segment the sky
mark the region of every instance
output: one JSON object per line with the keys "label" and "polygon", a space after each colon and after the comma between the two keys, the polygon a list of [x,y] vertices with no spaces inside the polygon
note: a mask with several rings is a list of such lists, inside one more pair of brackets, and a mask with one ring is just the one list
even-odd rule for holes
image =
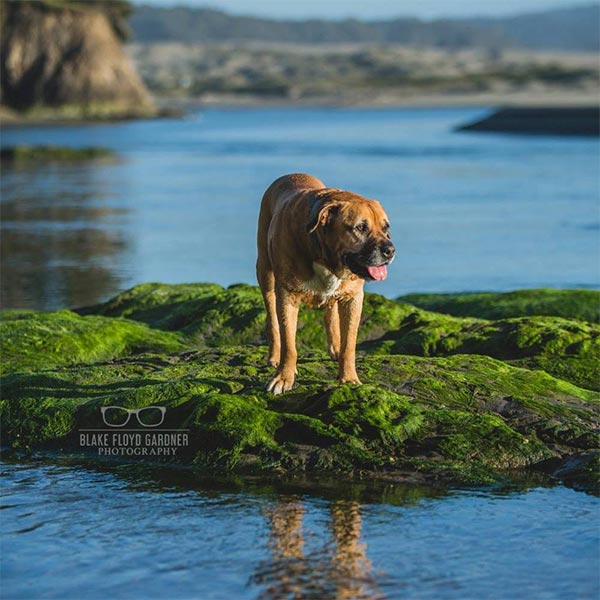
{"label": "sky", "polygon": [[[361,2],[354,0],[158,0],[133,0],[138,4],[147,4],[155,6],[169,6],[180,5],[217,8],[234,14],[246,14],[266,17],[299,19],[312,17],[330,19],[353,17],[364,19],[382,19],[399,16],[413,16],[425,19],[445,17],[483,16],[500,16],[575,6],[586,4],[586,0],[367,0]],[[593,3],[589,0],[587,4]]]}

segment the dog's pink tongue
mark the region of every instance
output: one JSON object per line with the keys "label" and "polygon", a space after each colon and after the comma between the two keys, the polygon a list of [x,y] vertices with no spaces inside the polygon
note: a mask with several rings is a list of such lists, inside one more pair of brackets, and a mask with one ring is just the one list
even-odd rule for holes
{"label": "dog's pink tongue", "polygon": [[387,275],[387,268],[385,264],[380,266],[368,266],[367,269],[369,274],[374,280],[381,281],[386,279]]}

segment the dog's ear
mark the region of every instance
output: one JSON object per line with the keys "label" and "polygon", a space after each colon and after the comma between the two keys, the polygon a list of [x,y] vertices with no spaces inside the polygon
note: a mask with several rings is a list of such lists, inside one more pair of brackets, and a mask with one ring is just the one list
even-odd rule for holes
{"label": "dog's ear", "polygon": [[307,232],[312,233],[320,226],[326,226],[330,219],[332,217],[338,212],[340,204],[338,202],[330,201],[325,201],[324,203],[320,202],[316,202],[311,209],[307,226]]}

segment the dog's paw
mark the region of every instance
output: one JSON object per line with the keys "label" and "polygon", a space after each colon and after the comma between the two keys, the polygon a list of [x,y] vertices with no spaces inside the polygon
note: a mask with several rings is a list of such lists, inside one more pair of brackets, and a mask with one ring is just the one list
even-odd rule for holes
{"label": "dog's paw", "polygon": [[352,375],[350,376],[344,376],[339,378],[339,384],[344,384],[348,383],[356,385],[362,385],[362,383],[359,379],[357,375]]}
{"label": "dog's paw", "polygon": [[339,348],[335,348],[334,346],[330,345],[328,347],[328,353],[332,360],[336,362],[338,362],[339,358]]}
{"label": "dog's paw", "polygon": [[279,365],[279,359],[277,358],[271,357],[268,359],[268,363],[270,367],[277,368]]}
{"label": "dog's paw", "polygon": [[276,395],[290,390],[293,388],[295,377],[295,375],[293,374],[278,373],[272,378],[266,386],[266,391],[271,392]]}

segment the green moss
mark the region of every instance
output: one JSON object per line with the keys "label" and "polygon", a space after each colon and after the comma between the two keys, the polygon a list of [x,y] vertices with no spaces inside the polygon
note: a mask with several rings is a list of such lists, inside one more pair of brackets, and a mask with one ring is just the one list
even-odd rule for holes
{"label": "green moss", "polygon": [[596,390],[600,389],[600,325],[554,317],[527,317],[490,321],[478,319],[452,317],[430,312],[418,311],[408,315],[396,330],[391,330],[381,338],[362,344],[361,348],[371,353],[384,354],[411,354],[427,356],[444,356],[461,353],[485,355],[525,366],[544,369],[548,372],[564,378],[581,386]]}
{"label": "green moss", "polygon": [[598,358],[590,353],[590,356],[571,356],[565,355],[558,357],[552,355],[546,356],[537,356],[526,358],[506,361],[511,365],[523,367],[529,369],[542,370],[552,374],[556,377],[572,383],[580,387],[591,389],[596,391],[600,390],[600,364]]}
{"label": "green moss", "polygon": [[467,463],[478,462],[490,467],[500,469],[521,467],[531,465],[553,456],[552,452],[543,444],[534,438],[527,438],[507,425],[503,419],[497,415],[473,413],[453,410],[438,409],[429,412],[427,425],[419,435],[428,452],[439,452],[444,459]]}
{"label": "green moss", "polygon": [[[460,318],[424,311],[407,304],[390,301],[379,295],[366,293],[359,336],[359,348],[372,354],[410,354],[422,356],[445,356],[457,353],[483,354],[525,366],[539,360],[546,370],[581,386],[596,389],[600,389],[600,327],[594,324],[552,317],[527,317],[489,322],[482,319]],[[211,284],[192,284],[166,285],[155,283],[137,286],[121,294],[104,304],[86,309],[82,313],[125,317],[143,322],[153,328],[180,332],[193,347],[219,347],[230,345],[264,343],[265,314],[261,295],[257,287],[245,285],[232,286],[227,289]],[[302,352],[326,347],[322,311],[303,307],[300,313],[297,342]],[[526,359],[533,362],[517,362]]]}
{"label": "green moss", "polygon": [[177,458],[207,470],[290,470],[386,473],[409,470],[426,477],[468,482],[495,480],[510,468],[534,465],[556,455],[556,444],[575,452],[594,446],[593,428],[598,425],[597,394],[580,389],[542,373],[518,369],[486,357],[456,356],[448,358],[390,357],[368,356],[359,360],[359,371],[368,384],[361,387],[334,385],[335,368],[322,372],[323,354],[301,361],[298,389],[281,397],[272,397],[261,390],[271,370],[265,366],[266,349],[240,346],[167,355],[136,355],[110,362],[75,367],[63,366],[40,374],[18,373],[3,378],[2,420],[7,441],[17,447],[77,447],[77,430],[101,426],[99,406],[116,405],[132,408],[159,404],[168,408],[165,426],[190,428],[191,446]]}
{"label": "green moss", "polygon": [[0,346],[2,353],[1,372],[26,371],[51,368],[56,365],[86,363],[115,358],[147,351],[170,352],[184,348],[179,335],[154,330],[142,324],[122,319],[111,319],[95,316],[82,317],[70,311],[59,311],[52,313],[9,313],[8,318],[0,321]]}
{"label": "green moss", "polygon": [[[172,331],[180,331],[197,346],[216,346],[264,342],[265,313],[263,301],[258,287],[241,284],[233,285],[226,289],[214,284],[183,284],[167,285],[156,283],[149,283],[137,286],[100,305],[89,307],[78,311],[84,314],[94,314],[125,317],[146,323],[152,327]],[[364,316],[359,335],[360,341],[378,338],[390,328],[399,326],[403,318],[416,310],[408,305],[401,305],[374,294],[368,294],[365,299]],[[325,348],[325,333],[323,327],[323,310],[302,307],[298,327],[298,346],[305,349],[318,347]]]}
{"label": "green moss", "polygon": [[77,398],[58,397],[52,391],[45,394],[42,389],[34,396],[17,398],[11,397],[4,388],[0,405],[0,415],[7,440],[13,448],[28,449],[38,448],[44,445],[52,445],[69,434],[75,428],[74,412],[79,402]]}
{"label": "green moss", "polygon": [[600,291],[588,290],[531,289],[502,293],[493,292],[448,294],[411,294],[400,297],[399,300],[424,309],[459,316],[469,316],[490,319],[496,319],[534,315],[556,316],[587,321],[596,323],[600,322]]}
{"label": "green moss", "polygon": [[266,409],[266,401],[255,396],[237,396],[218,393],[194,396],[194,412],[190,423],[192,435],[196,435],[197,445],[196,464],[212,467],[223,466],[229,469],[235,467],[242,453],[254,451],[264,457],[277,450],[278,446],[274,438],[276,430],[281,424],[281,417],[275,412]]}
{"label": "green moss", "polygon": [[309,414],[316,416],[324,422],[332,425],[343,432],[367,441],[372,440],[380,441],[389,446],[397,446],[418,430],[423,422],[422,408],[411,403],[411,399],[372,385],[367,385],[357,388],[350,384],[332,389],[320,398],[319,404],[309,407]]}
{"label": "green moss", "polygon": [[88,147],[76,148],[60,146],[11,146],[0,149],[0,160],[14,162],[39,162],[70,161],[111,158],[115,155],[110,149],[99,147]]}
{"label": "green moss", "polygon": [[549,375],[546,371],[563,369],[565,380],[583,376],[584,384],[596,373],[597,325],[552,317],[529,317],[492,321],[464,319],[427,312],[374,295],[367,295],[357,367],[364,386],[336,386],[336,364],[326,356],[321,311],[302,310],[297,388],[277,398],[262,391],[273,370],[266,366],[267,350],[263,343],[264,310],[258,289],[240,284],[227,289],[210,284],[175,285],[147,284],[124,293],[104,304],[75,312],[35,313],[28,311],[7,311],[0,325],[5,374],[2,383],[1,415],[6,442],[18,448],[78,448],[78,430],[103,426],[99,407],[112,405],[134,408],[156,405],[167,407],[164,427],[189,429],[191,444],[172,459],[210,471],[327,471],[393,477],[406,472],[422,478],[478,483],[497,480],[516,468],[543,467],[596,449],[600,394]]}

